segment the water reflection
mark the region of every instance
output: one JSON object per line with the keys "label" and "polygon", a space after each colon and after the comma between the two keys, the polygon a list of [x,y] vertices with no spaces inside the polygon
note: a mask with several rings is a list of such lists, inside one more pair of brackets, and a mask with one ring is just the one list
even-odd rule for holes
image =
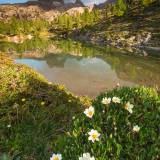
{"label": "water reflection", "polygon": [[88,45],[87,43],[82,43],[69,40],[53,41],[55,40],[42,40],[37,38],[33,40],[24,42],[23,44],[0,43],[0,49],[4,51],[10,51],[10,53],[16,53],[19,55],[16,59],[16,63],[24,63],[34,68],[41,73],[47,78],[51,81],[61,84],[64,84],[70,90],[75,93],[79,95],[85,95],[94,96],[107,89],[112,89],[118,82],[122,85],[127,86],[142,85],[155,87],[160,88],[160,59],[153,57],[147,57],[139,56],[128,53],[124,53],[120,50],[112,48]]}
{"label": "water reflection", "polygon": [[126,80],[125,81],[117,77],[117,76],[116,72],[112,69],[110,65],[102,59],[98,58],[77,58],[76,56],[64,55],[50,55],[50,56],[40,60],[38,59],[26,59],[28,58],[21,59],[17,59],[16,62],[26,64],[30,66],[35,69],[46,77],[50,81],[61,84],[64,84],[69,90],[78,95],[88,95],[92,97],[107,89],[111,89],[115,87],[118,82],[122,85],[127,86],[131,86],[135,85],[135,84]]}

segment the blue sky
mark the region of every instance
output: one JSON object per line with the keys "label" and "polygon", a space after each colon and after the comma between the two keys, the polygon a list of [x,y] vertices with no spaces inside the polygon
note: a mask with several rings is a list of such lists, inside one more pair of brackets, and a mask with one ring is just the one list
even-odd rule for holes
{"label": "blue sky", "polygon": [[28,1],[26,0],[0,0],[0,4],[9,3],[22,3]]}
{"label": "blue sky", "polygon": [[[28,0],[0,0],[0,4],[9,3],[23,3],[27,1]],[[82,2],[84,2],[86,4],[90,4],[97,3],[97,4],[101,2],[101,3],[107,1],[105,0],[82,0]],[[72,2],[76,0],[74,0],[64,0],[67,2]]]}

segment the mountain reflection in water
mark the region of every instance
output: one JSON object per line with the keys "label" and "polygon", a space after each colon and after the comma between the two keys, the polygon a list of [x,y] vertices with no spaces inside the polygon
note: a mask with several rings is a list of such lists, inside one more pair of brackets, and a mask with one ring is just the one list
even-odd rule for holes
{"label": "mountain reflection in water", "polygon": [[135,55],[128,53],[123,53],[121,50],[117,49],[90,45],[70,40],[64,40],[58,41],[33,39],[35,40],[27,41],[25,43],[16,45],[4,43],[0,44],[0,48],[4,50],[1,51],[12,51],[14,54],[15,52],[20,55],[14,57],[17,63],[27,64],[29,66],[35,69],[46,77],[50,81],[55,83],[64,84],[69,90],[78,95],[87,95],[91,97],[95,97],[97,95],[101,92],[106,90],[115,88],[116,84],[119,83],[123,86],[129,86],[142,85],[160,88],[160,59],[155,57],[146,57]]}
{"label": "mountain reflection in water", "polygon": [[132,86],[135,84],[134,83],[126,81],[123,80],[118,78],[116,73],[111,67],[111,66],[102,59],[98,58],[78,58],[73,56],[67,55],[52,55],[47,58],[42,60],[34,59],[17,59],[16,62],[26,64],[30,66],[35,69],[46,77],[50,81],[61,84],[65,84],[65,85],[69,90],[78,95],[88,95],[92,97],[107,89],[111,89],[115,87],[118,82],[122,85],[127,86]]}

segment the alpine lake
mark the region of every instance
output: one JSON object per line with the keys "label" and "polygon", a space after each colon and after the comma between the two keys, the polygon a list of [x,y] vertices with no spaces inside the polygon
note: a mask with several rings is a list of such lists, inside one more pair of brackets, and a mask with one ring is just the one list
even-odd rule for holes
{"label": "alpine lake", "polygon": [[147,55],[142,53],[131,53],[121,49],[118,49],[93,45],[86,43],[77,42],[72,40],[55,40],[51,38],[46,38],[42,39],[37,37],[30,40],[27,40],[22,43],[0,42],[0,51],[7,53],[15,59],[15,63],[25,64],[32,68],[41,74],[47,79],[51,82],[64,85],[67,89],[76,95],[84,96],[95,97],[100,93],[107,90],[110,90],[118,86],[135,86],[142,85],[151,87],[160,88],[160,57],[156,56],[158,55],[151,52]]}

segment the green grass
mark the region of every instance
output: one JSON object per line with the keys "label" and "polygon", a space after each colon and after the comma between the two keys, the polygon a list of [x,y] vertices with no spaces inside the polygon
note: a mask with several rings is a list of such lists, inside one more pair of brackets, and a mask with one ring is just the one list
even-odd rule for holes
{"label": "green grass", "polygon": [[[101,94],[93,101],[92,106],[94,110],[93,116],[89,118],[83,111],[80,115],[76,116],[73,121],[71,129],[68,135],[60,139],[57,144],[57,149],[55,152],[61,153],[64,160],[77,160],[84,153],[89,153],[96,158],[94,160],[118,160],[122,159],[131,160],[159,160],[160,156],[160,137],[159,133],[160,115],[160,97],[154,89],[150,88],[140,87],[132,88],[126,87],[122,87]],[[100,133],[100,137],[94,142],[90,141],[88,133],[93,129]],[[115,102],[114,97],[119,98],[119,102]],[[111,101],[106,102],[104,98],[110,98]],[[139,130],[135,130],[135,126],[138,126]]]}
{"label": "green grass", "polygon": [[[0,64],[1,71],[0,74],[0,140],[0,155],[5,154],[10,156],[9,160],[10,159],[35,160],[41,160],[48,159],[53,151],[53,147],[58,136],[62,134],[65,134],[69,127],[72,118],[75,114],[79,113],[81,109],[86,106],[91,102],[86,98],[78,98],[74,96],[70,93],[65,90],[63,86],[50,84],[45,78],[29,68],[27,66],[23,65],[14,64],[10,59],[1,55]],[[11,124],[11,127],[7,126]]]}
{"label": "green grass", "polygon": [[[45,160],[49,159],[52,153],[61,153],[65,160],[71,159],[72,160],[77,159],[84,152],[89,152],[97,158],[102,160],[105,156],[118,159],[131,156],[134,159],[140,157],[140,159],[146,159],[146,152],[149,153],[149,159],[153,158],[157,159],[159,151],[159,137],[157,133],[159,121],[159,106],[160,102],[158,93],[152,89],[148,89],[144,87],[115,89],[115,90],[102,94],[95,99],[92,104],[95,108],[95,115],[93,121],[89,121],[85,116],[83,112],[85,108],[91,105],[91,100],[85,97],[77,97],[66,91],[64,87],[60,85],[55,85],[48,82],[45,78],[28,67],[24,65],[16,64],[8,57],[1,54],[0,57],[0,119],[0,159],[4,160],[8,160],[12,159],[17,160]],[[102,141],[98,145],[93,145],[83,141],[86,140],[85,133],[82,138],[81,133],[82,126],[85,132],[88,132],[90,127],[97,129],[102,133]],[[103,112],[104,107],[101,103],[101,101],[105,96],[110,97],[117,96],[121,98],[122,102],[119,106],[112,103],[108,112]],[[134,111],[131,116],[124,108],[124,105],[129,101],[134,104]],[[140,136],[135,136],[131,130],[132,126],[138,124],[141,128]],[[112,121],[116,121],[118,130],[119,137],[112,135]],[[133,124],[124,131],[123,128],[129,120]],[[78,132],[78,140],[70,135],[74,135]],[[138,145],[138,150],[134,145]],[[144,119],[140,118],[144,115]],[[149,126],[150,130],[146,130]],[[124,146],[128,146],[128,148],[124,148]],[[106,133],[106,138],[103,137]],[[125,134],[127,131],[129,134]],[[85,148],[83,147],[85,143]]]}

